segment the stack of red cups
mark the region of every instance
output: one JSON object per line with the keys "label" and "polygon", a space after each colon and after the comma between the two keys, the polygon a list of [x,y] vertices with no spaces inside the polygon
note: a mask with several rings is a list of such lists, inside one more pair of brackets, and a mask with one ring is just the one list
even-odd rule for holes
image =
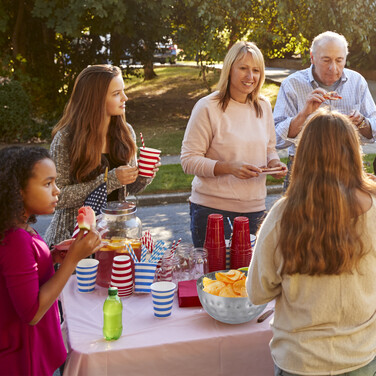
{"label": "stack of red cups", "polygon": [[243,267],[248,267],[250,263],[252,255],[252,250],[250,237],[249,220],[247,217],[235,217],[233,225],[233,233],[230,254],[231,261],[230,262],[231,269],[237,269]]}
{"label": "stack of red cups", "polygon": [[207,222],[206,235],[205,239],[204,246],[208,253],[208,271],[212,272],[226,269],[226,249],[224,231],[223,216],[220,214],[209,214]]}

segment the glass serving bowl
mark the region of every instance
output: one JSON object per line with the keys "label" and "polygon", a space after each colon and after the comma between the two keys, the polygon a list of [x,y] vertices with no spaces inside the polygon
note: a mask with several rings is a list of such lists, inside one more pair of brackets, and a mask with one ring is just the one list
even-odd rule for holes
{"label": "glass serving bowl", "polygon": [[[247,297],[231,298],[217,296],[203,291],[203,278],[206,277],[211,279],[215,279],[215,272],[211,272],[201,277],[197,281],[197,286],[198,296],[203,307],[208,314],[215,319],[221,322],[229,324],[239,324],[251,321],[252,320],[263,312],[267,304],[259,305],[253,305]],[[222,270],[221,272],[225,272],[228,270]],[[243,273],[247,275],[247,271]]]}

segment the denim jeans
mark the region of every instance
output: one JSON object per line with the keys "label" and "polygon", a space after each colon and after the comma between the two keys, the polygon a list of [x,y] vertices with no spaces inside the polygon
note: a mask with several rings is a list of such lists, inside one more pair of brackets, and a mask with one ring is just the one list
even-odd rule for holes
{"label": "denim jeans", "polygon": [[[337,375],[338,376],[376,376],[376,358],[373,358],[375,359],[368,364],[356,370],[344,373]],[[282,370],[277,366],[275,364],[274,369],[274,376],[300,376],[297,374],[293,374]]]}
{"label": "denim jeans", "polygon": [[190,203],[191,228],[192,240],[195,247],[203,247],[205,239],[206,233],[207,219],[209,215],[215,213],[223,215],[224,221],[224,228],[225,238],[229,240],[231,233],[231,229],[227,219],[228,216],[233,224],[234,217],[243,216],[248,217],[249,221],[250,233],[255,235],[259,227],[265,216],[265,211],[263,211],[248,213],[231,212],[207,207],[201,205]]}
{"label": "denim jeans", "polygon": [[283,192],[287,192],[286,191],[289,185],[290,181],[291,172],[293,163],[293,160],[289,159],[287,163],[287,165],[288,171],[286,176],[285,177],[283,187]]}

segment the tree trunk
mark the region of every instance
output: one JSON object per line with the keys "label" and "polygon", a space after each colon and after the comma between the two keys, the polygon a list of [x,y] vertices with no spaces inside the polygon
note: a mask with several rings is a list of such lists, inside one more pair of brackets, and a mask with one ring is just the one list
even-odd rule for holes
{"label": "tree trunk", "polygon": [[15,59],[20,52],[20,44],[19,37],[20,39],[21,30],[23,22],[24,14],[24,2],[23,0],[19,0],[18,5],[16,22],[15,23],[14,29],[12,35],[13,56]]}
{"label": "tree trunk", "polygon": [[145,63],[143,68],[144,70],[144,79],[147,80],[151,80],[157,76],[155,72],[154,71],[153,66],[153,62],[150,60]]}

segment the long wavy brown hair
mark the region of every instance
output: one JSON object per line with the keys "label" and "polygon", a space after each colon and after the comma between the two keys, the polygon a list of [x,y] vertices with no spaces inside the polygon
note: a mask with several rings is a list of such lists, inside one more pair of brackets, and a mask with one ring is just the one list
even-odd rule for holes
{"label": "long wavy brown hair", "polygon": [[260,92],[265,80],[265,67],[263,55],[259,49],[253,42],[241,41],[234,44],[226,54],[217,88],[219,92],[217,97],[219,100],[222,110],[225,111],[231,97],[230,96],[231,69],[234,63],[243,58],[248,53],[250,53],[255,63],[260,68],[260,79],[256,87],[248,96],[248,102],[253,105],[256,111],[257,117],[262,117],[262,109],[259,101],[263,99],[260,96]]}
{"label": "long wavy brown hair", "polygon": [[356,231],[356,224],[361,218],[361,208],[356,195],[357,190],[375,194],[376,186],[364,173],[357,131],[347,117],[339,113],[320,110],[306,122],[302,136],[297,149],[290,184],[286,194],[286,205],[281,219],[279,244],[284,261],[281,273],[292,274],[296,273],[312,275],[325,274],[329,275],[352,271],[366,252],[360,237],[360,233]]}
{"label": "long wavy brown hair", "polygon": [[136,146],[125,120],[125,115],[111,117],[107,135],[103,134],[100,126],[105,116],[105,105],[108,88],[112,79],[121,74],[121,70],[117,67],[109,65],[94,65],[86,68],[78,75],[70,98],[66,106],[62,117],[51,133],[53,137],[60,130],[67,129],[71,141],[69,146],[71,163],[70,168],[70,173],[74,181],[83,182],[92,179],[93,175],[97,174],[103,169],[102,162],[102,146],[106,138],[109,145],[109,154],[112,161],[119,165],[127,164],[136,152]]}

